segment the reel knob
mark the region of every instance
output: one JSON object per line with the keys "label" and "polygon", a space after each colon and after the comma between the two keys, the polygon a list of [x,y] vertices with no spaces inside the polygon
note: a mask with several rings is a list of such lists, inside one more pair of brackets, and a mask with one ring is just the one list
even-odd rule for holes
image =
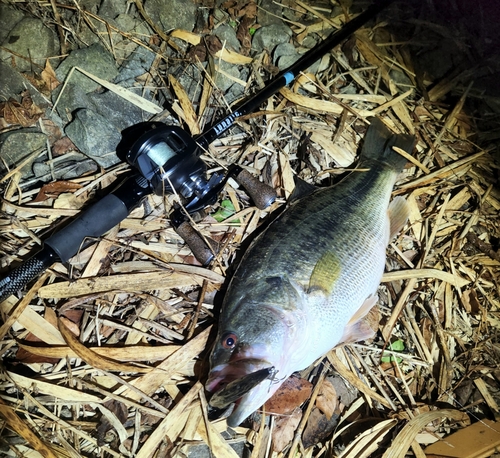
{"label": "reel knob", "polygon": [[259,181],[257,177],[254,176],[249,172],[236,165],[234,172],[233,172],[235,180],[242,186],[258,208],[261,210],[265,209],[273,203],[277,197],[275,189],[268,185]]}
{"label": "reel knob", "polygon": [[[204,266],[208,265],[214,258],[220,248],[219,244],[215,241],[209,238],[203,238],[191,225],[188,221],[184,221],[178,226],[174,225],[174,229],[179,236],[183,239],[190,248],[193,254],[200,263]],[[211,246],[208,246],[205,240],[206,239]]]}

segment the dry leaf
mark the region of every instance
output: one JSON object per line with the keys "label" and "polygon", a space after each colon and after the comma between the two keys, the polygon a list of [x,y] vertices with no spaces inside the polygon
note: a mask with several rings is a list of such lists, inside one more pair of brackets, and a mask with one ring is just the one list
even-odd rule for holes
{"label": "dry leaf", "polygon": [[63,137],[55,142],[52,146],[52,152],[54,157],[60,156],[64,154],[69,151],[75,151],[78,149],[77,148],[74,144],[69,138],[70,137]]}
{"label": "dry leaf", "polygon": [[41,92],[49,94],[56,88],[61,84],[58,80],[49,60],[47,59],[45,67],[41,74],[42,81],[45,83],[45,90]]}
{"label": "dry leaf", "polygon": [[50,198],[57,197],[59,194],[67,192],[72,192],[83,187],[80,184],[69,181],[63,181],[58,181],[46,184],[40,190],[33,202],[38,202],[46,200]]}
{"label": "dry leaf", "polygon": [[320,390],[315,403],[319,410],[330,420],[338,406],[338,397],[335,388],[329,380],[325,379],[322,383]]}
{"label": "dry leaf", "polygon": [[276,418],[274,429],[272,431],[272,446],[274,451],[279,453],[293,440],[294,434],[299,424],[302,417],[302,411],[300,407],[296,407],[291,414],[279,417]]}
{"label": "dry leaf", "polygon": [[57,458],[57,454],[53,452],[49,445],[44,443],[27,425],[15,412],[13,407],[5,404],[3,400],[0,399],[0,416],[4,418],[9,428],[14,431],[22,437],[38,451],[43,456],[47,458]]}
{"label": "dry leaf", "polygon": [[332,433],[338,422],[338,415],[334,415],[328,420],[317,408],[313,408],[307,422],[306,427],[302,436],[302,442],[305,449],[322,441]]}
{"label": "dry leaf", "polygon": [[278,390],[265,404],[265,410],[271,414],[286,414],[293,411],[310,397],[312,389],[312,384],[306,380],[301,378],[292,376],[285,381]]}
{"label": "dry leaf", "polygon": [[0,118],[3,118],[5,123],[8,125],[20,125],[23,127],[28,127],[33,126],[44,113],[42,109],[35,105],[27,92],[24,93],[27,94],[23,96],[21,103],[20,103],[13,99],[8,100],[10,101],[0,103]]}

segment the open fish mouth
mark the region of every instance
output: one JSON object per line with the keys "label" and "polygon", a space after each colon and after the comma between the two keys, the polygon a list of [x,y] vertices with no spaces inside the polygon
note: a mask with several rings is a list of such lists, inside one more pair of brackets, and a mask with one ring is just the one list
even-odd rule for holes
{"label": "open fish mouth", "polygon": [[221,387],[210,399],[209,404],[215,408],[222,409],[234,403],[247,393],[266,379],[272,379],[276,373],[274,366],[270,366],[250,373],[234,380]]}

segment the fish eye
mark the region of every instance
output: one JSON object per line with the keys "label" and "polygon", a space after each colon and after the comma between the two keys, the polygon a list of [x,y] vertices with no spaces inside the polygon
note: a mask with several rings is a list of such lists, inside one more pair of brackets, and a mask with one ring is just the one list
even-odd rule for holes
{"label": "fish eye", "polygon": [[235,347],[237,343],[237,336],[233,333],[226,333],[222,338],[221,342],[222,346],[226,349],[231,349]]}

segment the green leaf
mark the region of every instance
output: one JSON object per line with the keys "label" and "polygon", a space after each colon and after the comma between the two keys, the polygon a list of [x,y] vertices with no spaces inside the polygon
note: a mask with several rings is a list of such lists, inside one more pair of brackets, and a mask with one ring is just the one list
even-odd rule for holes
{"label": "green leaf", "polygon": [[251,35],[255,34],[255,33],[257,29],[256,29],[252,27],[249,29],[249,34]]}
{"label": "green leaf", "polygon": [[221,222],[225,220],[234,214],[235,214],[236,211],[231,201],[226,199],[222,201],[220,206],[219,209],[211,216],[219,222]]}
{"label": "green leaf", "polygon": [[[404,342],[399,339],[389,344],[389,349],[392,351],[396,352],[400,352],[404,350],[405,348]],[[397,361],[397,363],[401,363],[402,362],[402,358],[396,357],[392,355],[384,353],[384,354],[381,358],[381,362],[388,363],[392,362]]]}
{"label": "green leaf", "polygon": [[404,341],[403,341],[399,339],[390,344],[389,346],[390,350],[394,351],[398,351],[400,352],[404,350],[405,348]]}

